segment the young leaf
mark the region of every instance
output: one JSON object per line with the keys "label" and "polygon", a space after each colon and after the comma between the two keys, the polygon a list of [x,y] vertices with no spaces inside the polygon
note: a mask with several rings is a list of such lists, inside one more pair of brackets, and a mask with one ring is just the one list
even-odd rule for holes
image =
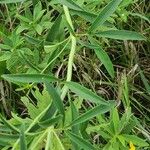
{"label": "young leaf", "polygon": [[122,30],[107,30],[109,31],[98,32],[95,34],[96,36],[101,37],[109,38],[113,39],[122,40],[146,40],[145,37],[144,37],[140,34],[136,32],[132,31]]}
{"label": "young leaf", "polygon": [[82,138],[76,135],[71,132],[67,131],[66,133],[69,138],[74,142],[79,145],[80,148],[87,150],[97,150],[91,145],[93,144],[91,144]]}
{"label": "young leaf", "polygon": [[88,89],[84,87],[77,83],[73,82],[65,82],[65,84],[72,92],[76,93],[76,94],[84,99],[91,101],[91,102],[101,104],[108,105],[108,102],[106,101],[101,97],[97,95]]}
{"label": "young leaf", "polygon": [[95,20],[89,29],[89,32],[93,32],[91,31],[96,30],[97,27],[102,25],[114,12],[117,8],[119,4],[120,4],[122,0],[112,0],[100,13]]}
{"label": "young leaf", "polygon": [[71,124],[71,126],[82,123],[88,120],[89,120],[94,117],[100,114],[103,114],[111,110],[114,106],[114,105],[115,104],[111,103],[108,105],[99,105],[91,109],[85,113],[81,115],[77,118],[74,120],[73,121]]}
{"label": "young leaf", "polygon": [[14,82],[28,83],[33,82],[37,83],[44,82],[56,82],[60,80],[54,77],[49,75],[39,74],[5,74],[1,76],[3,77],[1,78],[3,78],[9,81]]}

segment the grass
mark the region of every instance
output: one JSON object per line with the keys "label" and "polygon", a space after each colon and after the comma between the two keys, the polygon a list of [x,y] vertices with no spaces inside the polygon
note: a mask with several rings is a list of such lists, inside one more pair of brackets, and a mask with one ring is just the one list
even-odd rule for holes
{"label": "grass", "polygon": [[43,150],[79,150],[77,149],[92,150],[149,150],[150,144],[150,128],[149,124],[150,120],[149,116],[150,112],[149,106],[150,96],[149,58],[150,58],[149,40],[150,6],[146,1],[134,0],[136,1],[127,0],[123,1],[119,0],[104,0],[100,1],[78,0],[61,0],[56,1],[38,0],[31,0],[27,1],[19,0],[2,0],[0,3],[0,93],[1,102],[0,113],[0,149],[25,150]]}

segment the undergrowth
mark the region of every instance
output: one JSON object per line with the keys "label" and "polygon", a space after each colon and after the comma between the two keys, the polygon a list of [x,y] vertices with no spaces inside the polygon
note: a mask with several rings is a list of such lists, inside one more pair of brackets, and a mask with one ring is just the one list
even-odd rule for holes
{"label": "undergrowth", "polygon": [[43,150],[100,150],[150,150],[150,63],[150,39],[149,35],[150,29],[150,3],[146,0],[0,0],[0,101],[0,149],[5,150]]}

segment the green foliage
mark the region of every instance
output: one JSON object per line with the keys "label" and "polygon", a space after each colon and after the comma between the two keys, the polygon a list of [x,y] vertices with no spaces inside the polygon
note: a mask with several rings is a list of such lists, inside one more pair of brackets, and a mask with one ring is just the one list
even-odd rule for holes
{"label": "green foliage", "polygon": [[[0,74],[1,78],[0,82],[3,87],[0,87],[0,100],[2,104],[0,108],[0,137],[0,149],[25,150],[39,150],[43,149],[48,150],[76,150],[80,149],[89,150],[96,150],[100,149],[107,150],[128,150],[130,142],[138,149],[149,149],[150,136],[148,123],[150,119],[146,113],[150,112],[146,105],[144,105],[140,102],[149,102],[150,87],[148,74],[146,69],[144,70],[140,60],[140,56],[144,57],[149,59],[149,51],[145,48],[149,39],[146,38],[148,28],[144,29],[141,19],[137,24],[142,24],[141,28],[133,26],[133,21],[127,16],[138,17],[149,24],[149,17],[129,11],[136,1],[126,0],[94,0],[12,0],[0,0]],[[136,49],[140,47],[138,59]],[[11,109],[6,114],[7,106]],[[140,55],[142,48],[145,54]],[[8,92],[12,93],[5,96]]]}

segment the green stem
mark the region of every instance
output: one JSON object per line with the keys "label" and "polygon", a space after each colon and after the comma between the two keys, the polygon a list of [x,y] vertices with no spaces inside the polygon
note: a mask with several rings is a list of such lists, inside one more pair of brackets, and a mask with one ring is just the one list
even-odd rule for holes
{"label": "green stem", "polygon": [[[66,81],[71,81],[72,77],[72,73],[73,61],[75,53],[76,47],[76,37],[70,33],[71,43],[71,48],[69,56],[68,64],[67,73],[67,77]],[[65,13],[66,19],[72,29],[73,31],[74,29],[70,15],[68,8],[68,7],[63,5],[63,8]],[[68,89],[65,85],[62,90],[62,92],[61,96],[62,100],[64,99],[67,93]]]}

